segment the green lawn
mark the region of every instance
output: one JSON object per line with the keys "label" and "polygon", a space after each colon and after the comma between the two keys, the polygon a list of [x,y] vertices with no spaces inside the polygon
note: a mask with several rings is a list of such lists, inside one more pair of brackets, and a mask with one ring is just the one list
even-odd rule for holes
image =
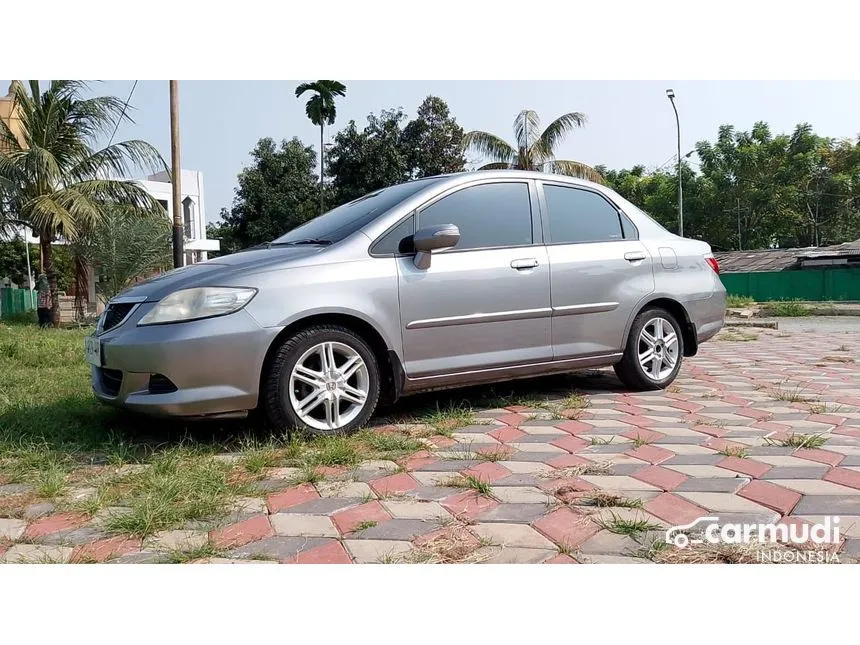
{"label": "green lawn", "polygon": [[[83,339],[92,329],[39,329],[33,323],[0,321],[0,484],[18,483],[30,485],[31,492],[0,497],[0,517],[21,517],[27,505],[51,501],[59,511],[68,510],[94,515],[120,508],[123,513],[108,516],[103,525],[111,532],[143,536],[227,513],[239,498],[265,496],[255,485],[273,467],[295,467],[294,483],[319,481],[325,477],[319,466],[353,466],[368,459],[396,460],[427,447],[421,441],[434,435],[449,435],[454,429],[474,422],[473,407],[498,407],[515,404],[544,408],[557,417],[574,418],[588,402],[571,387],[580,377],[557,377],[505,384],[502,395],[490,387],[408,398],[392,409],[379,411],[374,424],[398,422],[397,430],[382,433],[368,428],[348,437],[333,437],[313,440],[275,433],[250,422],[183,423],[143,417],[97,403],[90,390],[90,369],[83,359]],[[546,391],[555,389],[554,400],[547,400]]]}

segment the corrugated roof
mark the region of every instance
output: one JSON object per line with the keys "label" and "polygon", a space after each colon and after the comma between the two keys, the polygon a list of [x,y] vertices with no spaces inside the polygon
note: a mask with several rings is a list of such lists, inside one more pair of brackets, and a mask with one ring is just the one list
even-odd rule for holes
{"label": "corrugated roof", "polygon": [[797,266],[799,258],[808,258],[842,257],[856,255],[860,255],[860,239],[855,241],[826,247],[815,247],[780,249],[770,249],[750,251],[715,252],[714,255],[718,262],[722,273],[755,272],[781,271]]}

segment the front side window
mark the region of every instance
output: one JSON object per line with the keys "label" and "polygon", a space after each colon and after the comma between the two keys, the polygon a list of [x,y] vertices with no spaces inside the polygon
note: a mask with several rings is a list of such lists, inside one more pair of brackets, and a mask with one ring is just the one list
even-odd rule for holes
{"label": "front side window", "polygon": [[547,207],[548,227],[548,243],[578,243],[616,241],[624,239],[618,212],[613,205],[600,195],[593,191],[553,185],[544,185],[544,194]]}
{"label": "front side window", "polygon": [[521,182],[485,184],[464,188],[437,201],[419,212],[419,228],[436,225],[453,224],[460,229],[460,240],[454,250],[460,250],[528,245],[533,243],[531,207],[528,184]]}

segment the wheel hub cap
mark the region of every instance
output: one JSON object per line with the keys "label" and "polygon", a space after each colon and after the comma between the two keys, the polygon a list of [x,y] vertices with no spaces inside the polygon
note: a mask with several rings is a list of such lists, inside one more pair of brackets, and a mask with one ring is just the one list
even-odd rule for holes
{"label": "wheel hub cap", "polygon": [[647,322],[641,330],[638,341],[638,360],[643,371],[648,378],[655,381],[660,381],[668,377],[673,371],[677,365],[679,347],[677,334],[669,321],[661,317],[655,317]]}

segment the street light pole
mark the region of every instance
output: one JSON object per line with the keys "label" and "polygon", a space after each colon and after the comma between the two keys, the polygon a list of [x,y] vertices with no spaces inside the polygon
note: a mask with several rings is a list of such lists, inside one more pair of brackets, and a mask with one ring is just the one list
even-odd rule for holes
{"label": "street light pole", "polygon": [[680,132],[680,124],[678,112],[674,100],[675,95],[673,89],[666,89],[666,93],[672,105],[676,117],[677,135],[677,141],[678,167],[677,171],[678,175],[678,210],[679,234],[682,238],[684,234],[683,217],[683,200],[682,177],[681,137]]}
{"label": "street light pole", "polygon": [[178,81],[169,80],[170,108],[171,154],[171,172],[173,219],[173,263],[175,269],[184,266],[184,244],[183,221],[181,206],[181,179],[179,127],[179,96]]}

